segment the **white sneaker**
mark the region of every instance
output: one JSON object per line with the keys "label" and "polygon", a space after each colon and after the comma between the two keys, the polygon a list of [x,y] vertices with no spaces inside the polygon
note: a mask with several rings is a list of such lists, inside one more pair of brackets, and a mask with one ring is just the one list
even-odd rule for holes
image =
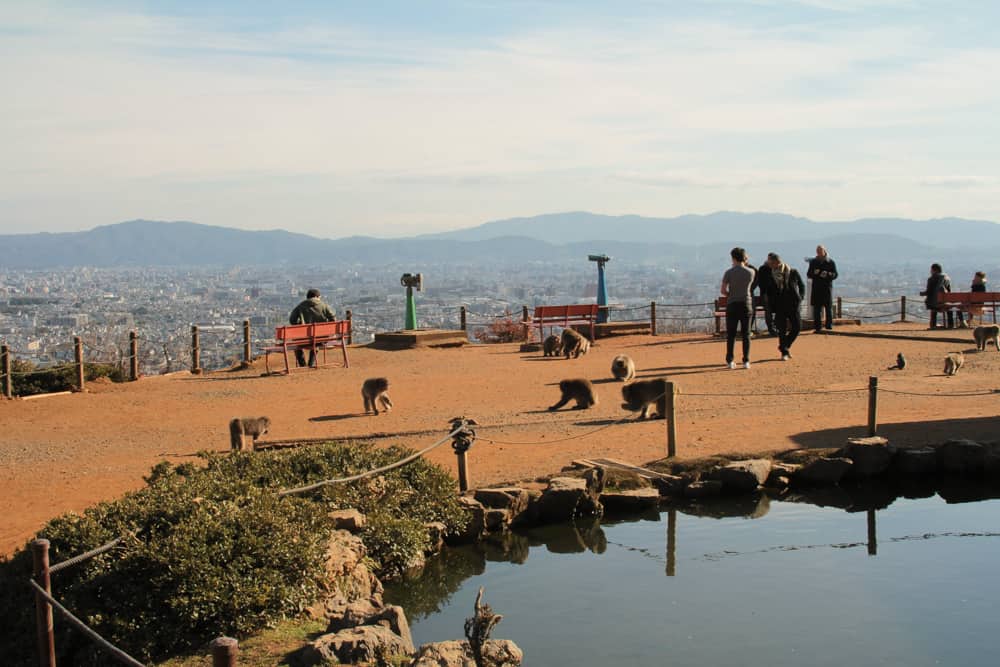
{"label": "white sneaker", "polygon": [[729,369],[736,369],[737,367],[735,361],[731,361],[727,363]]}
{"label": "white sneaker", "polygon": [[790,355],[786,353],[787,354],[782,355],[781,360],[783,361],[787,361],[791,359]]}
{"label": "white sneaker", "polygon": [[750,369],[751,365],[749,361],[744,361],[743,364],[743,368],[746,369]]}

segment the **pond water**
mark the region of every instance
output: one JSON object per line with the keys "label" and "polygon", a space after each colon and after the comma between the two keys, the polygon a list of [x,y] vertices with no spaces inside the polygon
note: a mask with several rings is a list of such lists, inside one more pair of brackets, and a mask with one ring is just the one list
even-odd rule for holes
{"label": "pond water", "polygon": [[613,518],[533,529],[494,544],[450,549],[430,562],[421,578],[388,588],[385,598],[407,609],[415,644],[463,637],[463,620],[471,615],[478,587],[485,587],[484,601],[504,617],[492,636],[513,640],[525,652],[525,665],[831,665],[995,665],[1000,663],[1000,508],[998,499],[949,505],[939,497],[895,500],[887,509],[852,512],[797,502],[781,502],[763,496],[736,504],[706,503],[653,512],[642,520],[617,521]]}

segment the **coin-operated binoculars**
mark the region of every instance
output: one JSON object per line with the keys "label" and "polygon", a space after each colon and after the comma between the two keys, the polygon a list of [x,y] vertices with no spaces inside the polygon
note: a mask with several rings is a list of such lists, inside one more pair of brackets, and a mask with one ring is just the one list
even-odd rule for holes
{"label": "coin-operated binoculars", "polygon": [[605,264],[611,259],[606,255],[589,255],[588,259],[597,263],[598,269],[597,304],[599,308],[598,312],[597,323],[606,323],[608,320],[608,309],[607,307],[608,297],[605,279]]}
{"label": "coin-operated binoculars", "polygon": [[414,288],[421,292],[423,284],[422,274],[404,273],[400,280],[400,284],[407,288],[405,321],[404,330],[417,330],[414,298],[413,293]]}

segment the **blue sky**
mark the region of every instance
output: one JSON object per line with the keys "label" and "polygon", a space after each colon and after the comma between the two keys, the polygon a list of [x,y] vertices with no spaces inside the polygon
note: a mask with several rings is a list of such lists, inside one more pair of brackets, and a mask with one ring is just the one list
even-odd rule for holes
{"label": "blue sky", "polygon": [[184,220],[249,229],[284,229],[333,238],[356,234],[390,237],[470,226],[498,218],[571,210],[664,216],[720,210],[779,211],[826,221],[881,216],[922,218],[956,216],[1000,221],[1000,20],[1000,3],[903,0],[708,0],[684,2],[481,2],[211,2],[1,3],[0,8],[0,81],[5,91],[0,109],[0,233],[81,230],[134,218]]}

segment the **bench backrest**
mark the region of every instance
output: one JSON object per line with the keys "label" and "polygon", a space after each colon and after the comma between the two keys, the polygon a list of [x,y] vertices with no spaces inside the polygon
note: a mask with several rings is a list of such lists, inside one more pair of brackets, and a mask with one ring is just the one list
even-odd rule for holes
{"label": "bench backrest", "polygon": [[581,320],[585,321],[596,320],[599,310],[598,304],[578,304],[576,305],[548,306],[536,306],[534,312],[534,318],[537,321],[556,320],[562,321],[573,320]]}
{"label": "bench backrest", "polygon": [[335,321],[318,323],[280,326],[275,328],[275,339],[279,341],[306,340],[316,339],[321,340],[330,340],[347,336],[350,332],[350,320],[336,320]]}
{"label": "bench backrest", "polygon": [[1000,302],[1000,292],[946,292],[938,294],[938,299],[939,303],[955,304],[962,305],[970,304],[974,305],[979,304]]}

